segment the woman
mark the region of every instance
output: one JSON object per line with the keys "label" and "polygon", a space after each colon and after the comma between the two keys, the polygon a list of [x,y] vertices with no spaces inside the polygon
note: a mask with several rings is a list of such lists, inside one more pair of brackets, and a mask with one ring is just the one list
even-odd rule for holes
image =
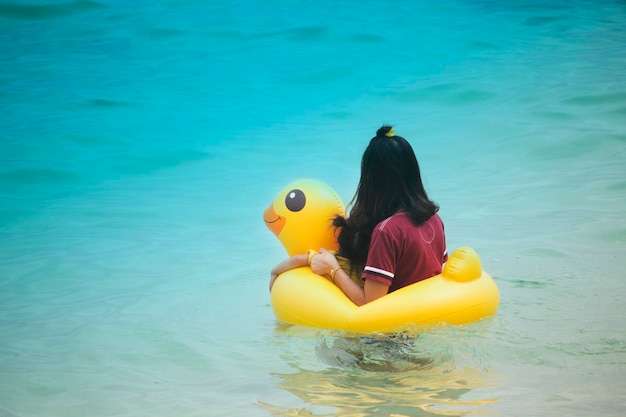
{"label": "woman", "polygon": [[[349,216],[345,218],[338,216],[332,224],[339,229],[338,240],[340,249],[336,255],[322,248],[318,254],[297,255],[284,261],[273,269],[270,287],[278,274],[295,267],[310,264],[314,273],[330,278],[356,305],[362,305],[379,298],[390,292],[440,273],[447,257],[443,222],[437,213],[439,206],[429,199],[422,183],[419,166],[411,145],[403,138],[396,135],[390,126],[382,126],[371,140],[362,157],[360,179]],[[361,277],[362,283],[350,277],[356,274]]]}

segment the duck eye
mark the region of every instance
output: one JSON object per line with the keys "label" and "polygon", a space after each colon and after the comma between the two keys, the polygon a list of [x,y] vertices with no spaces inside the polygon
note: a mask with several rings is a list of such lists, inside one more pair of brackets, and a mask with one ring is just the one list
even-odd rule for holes
{"label": "duck eye", "polygon": [[297,212],[303,209],[306,203],[306,198],[304,192],[298,189],[294,189],[288,193],[285,200],[285,204],[288,209],[293,212]]}

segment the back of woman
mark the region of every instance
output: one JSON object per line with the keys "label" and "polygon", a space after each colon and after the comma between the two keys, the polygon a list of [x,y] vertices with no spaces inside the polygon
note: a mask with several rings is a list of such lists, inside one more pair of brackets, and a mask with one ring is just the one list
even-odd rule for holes
{"label": "back of woman", "polygon": [[438,214],[434,214],[425,222],[417,226],[406,212],[398,212],[378,224],[373,231],[368,255],[362,278],[378,281],[389,285],[389,293],[403,287],[441,273],[442,265],[447,259],[447,254],[443,222]]}

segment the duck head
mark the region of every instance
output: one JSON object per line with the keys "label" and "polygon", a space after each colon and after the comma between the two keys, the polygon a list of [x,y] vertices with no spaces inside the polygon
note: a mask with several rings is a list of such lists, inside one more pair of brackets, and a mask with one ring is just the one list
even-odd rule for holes
{"label": "duck head", "polygon": [[332,188],[321,181],[309,179],[300,179],[289,184],[281,190],[272,203],[265,211],[263,217],[266,225],[279,239],[285,248],[289,256],[308,252],[309,249],[315,249],[324,248],[330,250],[336,250],[338,246],[331,221],[338,215],[345,215],[345,208],[340,198]]}

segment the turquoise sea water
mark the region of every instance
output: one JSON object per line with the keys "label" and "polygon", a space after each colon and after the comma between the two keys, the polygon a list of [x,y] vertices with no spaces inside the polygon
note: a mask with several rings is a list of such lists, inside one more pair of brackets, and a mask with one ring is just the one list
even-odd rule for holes
{"label": "turquoise sea water", "polygon": [[[0,1],[0,416],[453,416],[476,415],[519,416],[621,416],[626,406],[626,273],[626,4],[622,1],[326,1],[67,1]],[[325,180],[348,202],[358,180],[360,155],[376,128],[389,122],[414,145],[430,196],[440,204],[450,249],[472,245],[501,288],[501,307],[497,317],[467,326],[423,329],[407,342],[362,339],[335,332],[277,325],[269,303],[269,270],[286,255],[279,243],[263,224],[261,215],[279,190],[294,178],[309,177]]]}

